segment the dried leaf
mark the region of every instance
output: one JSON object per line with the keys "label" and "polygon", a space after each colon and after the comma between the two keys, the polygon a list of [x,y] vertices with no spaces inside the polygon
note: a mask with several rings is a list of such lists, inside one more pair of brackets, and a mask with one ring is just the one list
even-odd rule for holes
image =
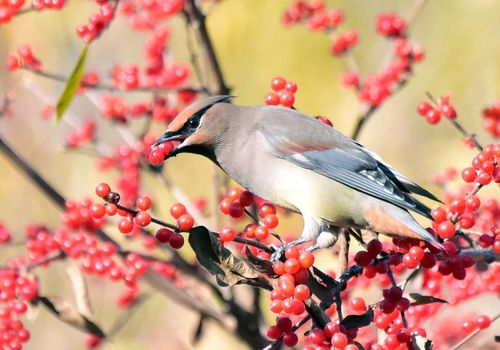
{"label": "dried leaf", "polygon": [[437,302],[440,303],[448,303],[447,301],[442,299],[431,296],[425,296],[418,293],[409,293],[410,297],[414,300],[411,304],[413,306],[428,304]]}
{"label": "dried leaf", "polygon": [[201,226],[193,228],[190,232],[188,241],[193,249],[200,264],[216,277],[218,284],[222,286],[231,286],[235,284],[246,284],[267,289],[272,291],[272,287],[267,280],[260,276],[259,272],[247,261],[237,258],[219,242],[218,238],[204,227]]}
{"label": "dried leaf", "polygon": [[88,318],[81,314],[68,302],[57,297],[50,297],[39,296],[38,301],[44,305],[50,311],[57,317],[62,321],[68,324],[85,332],[96,336],[100,338],[105,338],[106,336],[99,326],[97,326],[94,322],[89,320]]}
{"label": "dried leaf", "polygon": [[341,323],[344,327],[348,329],[355,328],[359,328],[368,326],[373,320],[374,318],[374,312],[371,308],[367,312],[361,315],[349,315],[343,319]]}
{"label": "dried leaf", "polygon": [[64,113],[67,109],[71,103],[76,92],[80,85],[81,80],[84,72],[85,63],[87,55],[88,49],[88,45],[85,45],[75,66],[70,76],[67,81],[64,89],[61,95],[58,100],[56,107],[56,120],[57,122],[61,120]]}
{"label": "dried leaf", "polygon": [[246,254],[248,259],[258,271],[263,273],[272,278],[277,277],[276,272],[275,274],[272,266],[273,264],[268,260],[261,259],[252,254],[251,250],[246,245]]}
{"label": "dried leaf", "polygon": [[71,262],[66,269],[66,273],[67,273],[70,279],[75,295],[75,300],[77,305],[77,309],[79,313],[88,317],[93,314],[93,311],[86,281],[81,270],[75,262],[71,260]]}

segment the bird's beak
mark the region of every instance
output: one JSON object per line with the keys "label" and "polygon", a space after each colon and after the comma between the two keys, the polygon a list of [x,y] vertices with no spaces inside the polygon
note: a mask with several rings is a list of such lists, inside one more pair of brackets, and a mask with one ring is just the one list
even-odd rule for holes
{"label": "bird's beak", "polygon": [[188,136],[190,136],[183,133],[168,131],[166,133],[157,140],[153,146],[154,147],[156,147],[161,144],[165,142],[174,141],[184,141]]}
{"label": "bird's beak", "polygon": [[157,140],[153,146],[154,147],[156,147],[161,144],[165,142],[174,142],[176,141],[181,142],[175,146],[165,157],[165,160],[176,155],[180,150],[181,147],[182,149],[182,142],[190,135],[177,131],[167,131],[166,133]]}

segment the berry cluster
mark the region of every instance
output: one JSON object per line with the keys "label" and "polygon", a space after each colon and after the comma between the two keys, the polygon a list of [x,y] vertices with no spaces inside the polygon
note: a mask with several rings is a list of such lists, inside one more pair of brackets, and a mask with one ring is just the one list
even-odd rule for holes
{"label": "berry cluster", "polygon": [[84,42],[89,43],[99,37],[103,30],[107,27],[114,17],[115,13],[115,9],[112,2],[104,1],[100,1],[99,13],[92,14],[89,18],[89,23],[81,25],[77,27],[77,34]]}
{"label": "berry cluster", "polygon": [[405,20],[395,14],[390,13],[388,14],[381,14],[377,17],[376,24],[376,29],[378,33],[385,36],[394,37],[399,37],[405,35],[405,31],[407,26]]}
{"label": "berry cluster", "polygon": [[7,1],[3,0],[5,1],[0,1],[0,25],[7,23],[21,10],[24,5],[25,1],[26,0],[13,0]]}
{"label": "berry cluster", "polygon": [[331,51],[333,55],[339,56],[343,54],[353,47],[358,43],[359,39],[359,34],[354,31],[347,31],[338,35],[333,39],[331,47]]}
{"label": "berry cluster", "polygon": [[35,71],[39,71],[43,68],[40,59],[36,58],[32,51],[31,46],[24,44],[19,46],[17,52],[17,56],[13,54],[8,56],[6,64],[8,70],[13,71],[19,68],[23,68],[30,69]]}
{"label": "berry cluster", "polygon": [[28,309],[27,302],[36,299],[38,287],[36,280],[29,279],[21,275],[14,269],[0,270],[0,284],[1,288],[0,297],[0,346],[5,349],[14,350],[21,350],[30,337],[30,332],[24,326],[19,318],[25,314]]}
{"label": "berry cluster", "polygon": [[148,156],[149,162],[153,165],[158,165],[162,163],[167,155],[173,150],[174,146],[172,142],[163,142],[157,146],[151,149],[151,150]]}
{"label": "berry cluster", "polygon": [[437,104],[430,103],[426,101],[421,102],[417,107],[417,111],[420,115],[424,117],[429,124],[434,125],[440,122],[442,115],[446,118],[451,120],[456,119],[457,116],[456,111],[450,100],[450,96],[445,96],[440,98]]}
{"label": "berry cluster", "polygon": [[91,119],[87,119],[84,123],[83,127],[81,129],[73,130],[68,133],[66,137],[66,146],[70,148],[78,148],[83,145],[87,143],[92,142],[94,139],[96,128],[96,124],[95,120]]}
{"label": "berry cluster", "polygon": [[113,85],[121,89],[126,90],[132,90],[138,88],[140,84],[139,75],[139,70],[138,66],[133,64],[129,65],[121,65],[119,64],[114,66],[111,72],[111,76],[113,81]]}
{"label": "berry cluster", "polygon": [[284,77],[275,77],[271,82],[271,87],[274,92],[268,93],[265,97],[265,103],[268,105],[281,105],[285,107],[292,107],[295,102],[295,94],[297,90],[297,84],[291,81],[287,81]]}
{"label": "berry cluster", "polygon": [[477,155],[473,158],[471,167],[464,168],[461,173],[462,179],[467,183],[476,183],[483,186],[487,185],[493,181],[499,184],[500,180],[500,172],[498,167],[498,163],[500,160],[500,144],[489,144]]}
{"label": "berry cluster", "polygon": [[483,127],[494,137],[500,137],[500,100],[494,104],[484,109],[482,113],[483,117]]}
{"label": "berry cluster", "polygon": [[116,121],[122,122],[126,122],[129,111],[129,108],[125,102],[119,97],[115,95],[108,94],[104,94],[100,96],[99,107],[102,114],[104,118],[110,119]]}
{"label": "berry cluster", "polygon": [[344,15],[339,9],[333,9],[327,10],[323,1],[300,1],[300,0],[292,3],[287,9],[282,18],[282,23],[287,26],[300,23],[306,23],[307,27],[312,31],[327,31],[335,29],[338,26],[344,21]]}
{"label": "berry cluster", "polygon": [[128,19],[129,26],[136,30],[153,30],[158,23],[179,13],[184,7],[185,0],[163,0],[141,1],[126,0],[119,3],[119,12]]}

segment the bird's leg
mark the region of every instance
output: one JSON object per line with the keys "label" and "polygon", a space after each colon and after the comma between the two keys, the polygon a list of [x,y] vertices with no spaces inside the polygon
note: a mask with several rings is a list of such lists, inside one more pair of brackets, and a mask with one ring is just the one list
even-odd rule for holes
{"label": "bird's leg", "polygon": [[322,231],[319,235],[317,239],[315,244],[311,246],[306,249],[307,251],[312,252],[319,249],[328,248],[334,246],[337,241],[339,234],[338,228],[335,228],[331,227],[332,231]]}
{"label": "bird's leg", "polygon": [[276,251],[272,254],[270,259],[272,263],[273,262],[279,261],[287,248],[292,246],[296,246],[310,241],[302,237],[292,242],[287,242],[280,246],[276,247]]}

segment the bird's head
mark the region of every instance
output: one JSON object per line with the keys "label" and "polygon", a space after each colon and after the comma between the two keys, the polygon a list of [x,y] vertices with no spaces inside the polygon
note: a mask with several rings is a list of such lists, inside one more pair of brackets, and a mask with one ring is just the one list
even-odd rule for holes
{"label": "bird's head", "polygon": [[216,113],[211,110],[214,105],[228,102],[233,96],[222,95],[220,96],[215,96],[194,102],[177,115],[175,119],[170,123],[167,130],[162,137],[157,140],[153,147],[155,147],[163,143],[171,141],[181,142],[165,155],[165,160],[180,153],[194,153],[203,155],[212,158],[212,147],[217,135],[216,124]]}

